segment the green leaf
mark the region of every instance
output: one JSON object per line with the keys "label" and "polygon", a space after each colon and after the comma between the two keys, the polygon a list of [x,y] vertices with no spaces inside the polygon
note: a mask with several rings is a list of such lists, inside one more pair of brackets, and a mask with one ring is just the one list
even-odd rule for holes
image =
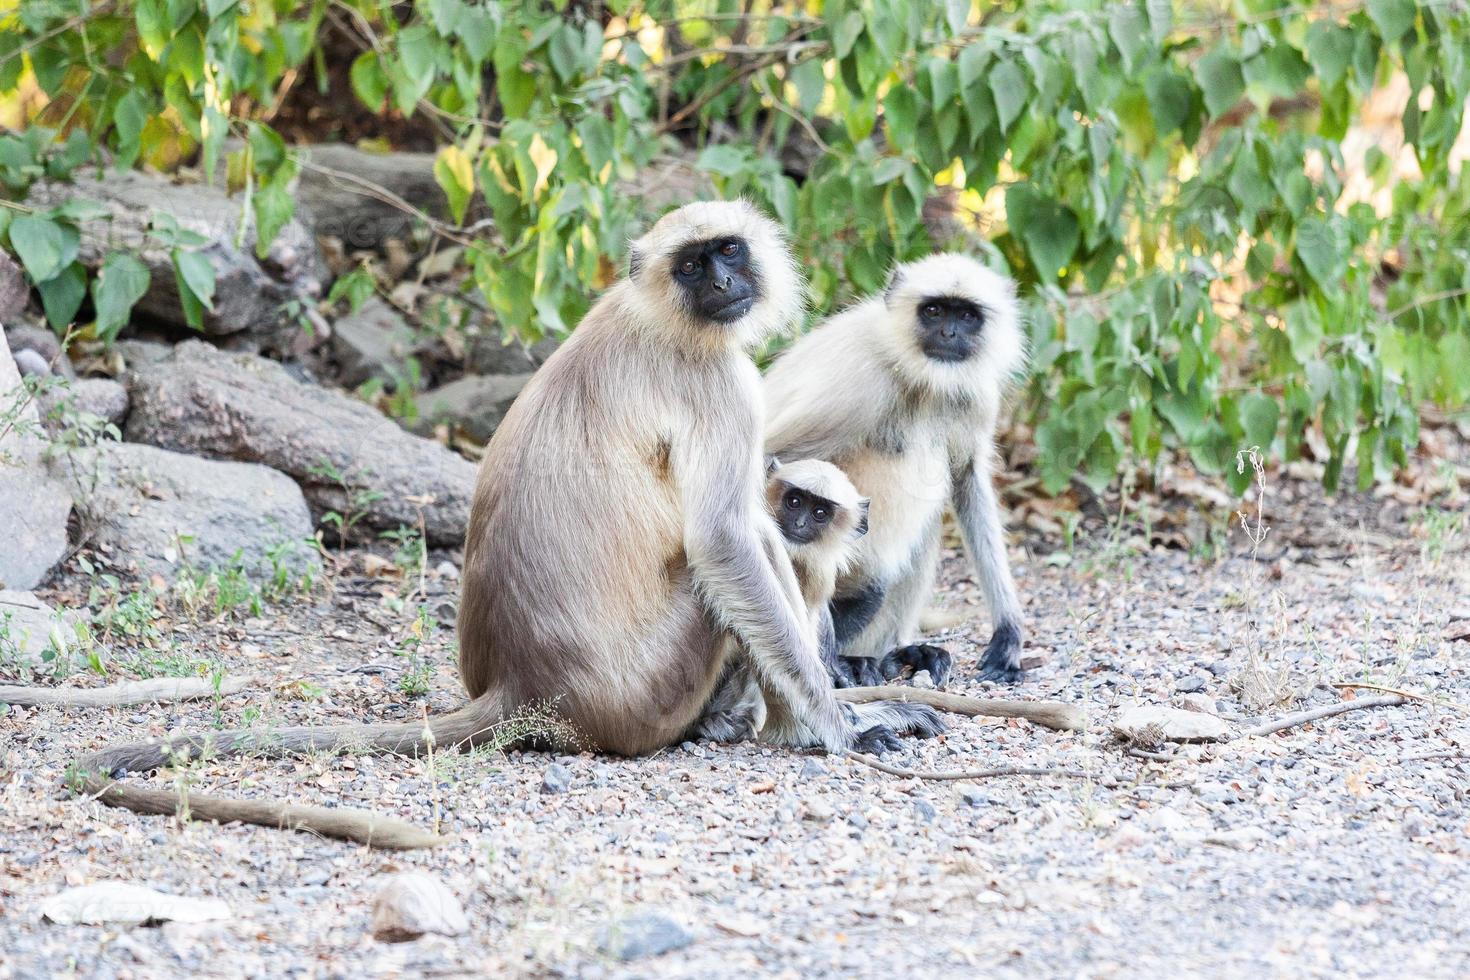
{"label": "green leaf", "polygon": [[1239,410],[1242,425],[1247,443],[1268,452],[1276,434],[1280,415],[1280,407],[1275,399],[1260,393],[1250,393],[1240,399]]}
{"label": "green leaf", "polygon": [[[265,258],[273,241],[292,216],[294,209],[294,198],[287,188],[285,180],[274,180],[259,188],[252,197],[252,206],[256,221],[256,238],[255,251],[258,258]],[[211,296],[213,284],[211,267]]]}
{"label": "green leaf", "polygon": [[872,171],[872,178],[874,185],[882,185],[890,182],[904,175],[912,166],[904,157],[891,156],[881,159]]}
{"label": "green leaf", "polygon": [[919,114],[919,105],[917,96],[910,86],[899,85],[889,90],[882,101],[883,115],[888,139],[893,145],[909,151],[913,149]]}
{"label": "green leaf", "polygon": [[1340,289],[1340,282],[1346,265],[1345,246],[1337,224],[1329,219],[1316,215],[1309,215],[1300,221],[1297,228],[1296,252],[1306,270],[1325,293]]}
{"label": "green leaf", "polygon": [[1018,235],[1023,242],[1038,274],[1045,281],[1055,281],[1062,267],[1069,265],[1080,240],[1080,227],[1075,212],[1027,185],[1015,184],[1006,191],[1008,223],[1013,234]]}
{"label": "green leaf", "polygon": [[1189,117],[1192,101],[1192,90],[1186,79],[1170,70],[1161,70],[1153,73],[1145,83],[1145,89],[1154,116],[1157,135],[1162,136],[1182,128]]}
{"label": "green leaf", "polygon": [[100,338],[110,341],[128,322],[132,308],[146,292],[150,283],[150,272],[139,260],[125,253],[112,253],[107,256],[93,281],[91,289],[96,316],[96,332]]}
{"label": "green leaf", "polygon": [[746,153],[735,146],[727,144],[708,145],[696,159],[696,168],[726,177],[735,177],[745,171],[748,159]]}
{"label": "green leaf", "polygon": [[1369,16],[1378,27],[1385,42],[1396,41],[1409,31],[1414,25],[1417,14],[1416,6],[1414,0],[1368,0],[1367,7]]}
{"label": "green leaf", "polygon": [[1276,44],[1261,55],[1246,62],[1244,68],[1244,77],[1249,83],[1263,87],[1269,94],[1281,98],[1289,98],[1303,91],[1311,74],[1311,69],[1297,49],[1283,42]]}
{"label": "green leaf", "polygon": [[374,111],[380,111],[388,93],[390,82],[388,77],[382,70],[377,54],[371,51],[361,53],[353,62],[350,71],[350,80],[354,92],[362,103]]}
{"label": "green leaf", "polygon": [[149,115],[148,100],[141,88],[132,88],[119,100],[114,109],[113,120],[116,135],[115,146],[116,153],[115,166],[118,171],[130,170],[138,158],[141,147],[141,135]]}
{"label": "green leaf", "polygon": [[834,52],[839,59],[845,59],[851,52],[856,41],[863,31],[865,24],[861,13],[855,10],[847,13],[836,29],[834,35]]}
{"label": "green leaf", "polygon": [[37,285],[47,319],[51,326],[58,331],[63,329],[72,323],[86,294],[86,275],[84,267],[78,262],[73,262],[48,280]]}
{"label": "green leaf", "polygon": [[1147,48],[1146,40],[1150,35],[1143,11],[1136,5],[1129,3],[1116,3],[1111,6],[1108,23],[1109,33],[1123,58],[1124,68],[1130,73],[1134,71]]}
{"label": "green leaf", "polygon": [[462,11],[457,21],[456,30],[466,49],[477,64],[484,62],[494,47],[497,33],[496,22],[488,9],[477,4],[471,4]]}
{"label": "green leaf", "polygon": [[437,75],[441,48],[427,25],[421,23],[410,26],[399,33],[398,40],[399,62],[413,82],[427,88]]}
{"label": "green leaf", "polygon": [[458,145],[448,144],[440,150],[435,160],[433,171],[436,180],[445,194],[455,223],[463,223],[464,215],[474,188],[473,166],[467,154]]}
{"label": "green leaf", "polygon": [[524,118],[535,98],[535,78],[520,67],[522,52],[517,39],[511,39],[509,44],[503,34],[496,45],[494,54],[495,88],[505,114],[509,118]]}
{"label": "green leaf", "polygon": [[1029,86],[1024,72],[1014,62],[1001,62],[991,72],[989,78],[990,88],[999,118],[1000,129],[1003,133],[1009,130],[1011,125],[1020,114],[1029,92]]}
{"label": "green leaf", "polygon": [[187,293],[205,309],[213,311],[213,298],[215,287],[215,271],[204,252],[175,249],[171,253],[178,281]]}
{"label": "green leaf", "polygon": [[971,0],[946,0],[945,5],[946,22],[951,35],[957,35],[963,31],[966,26],[971,7]]}
{"label": "green leaf", "polygon": [[1235,105],[1244,92],[1244,81],[1239,60],[1224,46],[1213,49],[1195,63],[1194,70],[1196,80],[1202,91],[1206,108],[1212,117],[1217,117]]}
{"label": "green leaf", "polygon": [[799,101],[799,109],[803,115],[808,116],[814,113],[825,91],[826,81],[822,68],[822,60],[815,58],[809,58],[800,62],[790,69],[789,78],[796,87]]}
{"label": "green leaf", "polygon": [[1313,22],[1307,33],[1307,50],[1309,59],[1324,89],[1333,85],[1344,76],[1353,54],[1354,40],[1352,31],[1325,19]]}
{"label": "green leaf", "polygon": [[36,215],[20,215],[11,222],[9,232],[11,244],[34,283],[38,285],[54,277],[70,264],[76,256],[80,239],[75,227]]}

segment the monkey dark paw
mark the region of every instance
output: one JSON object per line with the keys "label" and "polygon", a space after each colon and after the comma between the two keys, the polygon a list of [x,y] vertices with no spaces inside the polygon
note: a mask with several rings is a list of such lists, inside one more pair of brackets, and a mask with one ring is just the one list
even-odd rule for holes
{"label": "monkey dark paw", "polygon": [[895,752],[901,750],[901,742],[896,732],[887,725],[876,725],[853,735],[850,749],[855,752],[879,756],[889,752]]}
{"label": "monkey dark paw", "polygon": [[1020,667],[1021,637],[1020,629],[1015,624],[1002,622],[995,630],[980,663],[979,680],[1006,683],[1016,683],[1023,679],[1024,673]]}
{"label": "monkey dark paw", "polygon": [[920,643],[897,648],[889,652],[880,662],[880,670],[885,680],[893,680],[905,674],[928,671],[936,688],[946,687],[952,668],[952,657],[945,648],[934,645]]}
{"label": "monkey dark paw", "polygon": [[846,657],[838,656],[829,669],[835,688],[874,686],[884,685],[885,681],[878,659],[865,657]]}
{"label": "monkey dark paw", "polygon": [[928,705],[906,702],[882,702],[893,714],[893,718],[887,723],[898,733],[924,738],[929,738],[947,731],[947,725],[938,711]]}

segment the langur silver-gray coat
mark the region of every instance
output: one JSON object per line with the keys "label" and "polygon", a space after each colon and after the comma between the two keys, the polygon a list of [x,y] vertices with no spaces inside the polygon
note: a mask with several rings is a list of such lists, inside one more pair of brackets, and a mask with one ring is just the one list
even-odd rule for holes
{"label": "langur silver-gray coat", "polygon": [[915,643],[919,616],[932,591],[943,512],[952,506],[991,610],[994,632],[981,663],[981,678],[1013,680],[1020,675],[1021,613],[1006,554],[1000,511],[992,481],[995,431],[1004,391],[1025,363],[1025,346],[1012,282],[964,256],[946,253],[895,267],[886,290],[825,321],[778,358],[766,377],[766,451],[779,456],[820,458],[839,466],[870,501],[870,529],[837,585],[831,613],[842,658],[833,676],[839,685],[881,683],[907,666],[928,669],[941,684],[949,672],[949,655],[940,648]]}
{"label": "langur silver-gray coat", "polygon": [[[598,300],[573,335],[531,379],[494,435],[480,466],[467,535],[458,633],[461,677],[472,701],[458,712],[418,722],[189,735],[102,750],[79,761],[80,785],[107,803],[158,813],[159,796],[114,780],[122,774],[156,768],[181,755],[250,751],[270,755],[356,749],[407,754],[476,744],[495,737],[496,726],[527,708],[547,709],[602,751],[634,755],[676,743],[708,704],[733,638],[745,649],[767,703],[782,723],[766,726],[773,741],[840,752],[889,745],[893,712],[881,705],[840,706],[831,690],[795,575],[764,501],[761,388],[746,348],[801,313],[801,280],[777,226],[744,202],[690,204],[666,216],[632,246],[629,276]],[[275,815],[236,801],[190,795],[190,811],[215,818],[274,823]],[[928,716],[904,706],[907,718],[927,724]]]}

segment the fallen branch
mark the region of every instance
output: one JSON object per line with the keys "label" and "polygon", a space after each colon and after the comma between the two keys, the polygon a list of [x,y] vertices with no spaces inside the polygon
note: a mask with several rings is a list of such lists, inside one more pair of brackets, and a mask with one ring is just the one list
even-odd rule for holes
{"label": "fallen branch", "polygon": [[911,770],[886,763],[873,756],[847,751],[846,757],[883,772],[900,777],[942,781],[987,779],[1008,776],[1050,776],[1062,778],[1096,779],[1109,785],[1115,782],[1081,770],[1044,767],[1006,767],[986,770],[952,771]]}
{"label": "fallen branch", "polygon": [[1296,713],[1241,731],[1236,738],[1265,736],[1323,718],[1361,709],[1402,704],[1408,699],[1400,695],[1395,694],[1378,697],[1355,699]]}
{"label": "fallen branch", "polygon": [[241,822],[318,834],[383,849],[409,849],[438,846],[446,839],[404,821],[362,810],[278,803],[266,800],[245,800],[190,793],[183,797],[177,791],[150,789],[129,785],[85,770],[90,758],[85,757],[78,762],[79,774],[74,778],[78,789],[109,805],[123,807],[136,813],[186,817],[222,823]]}
{"label": "fallen branch", "polygon": [[228,677],[217,682],[206,678],[159,678],[122,683],[102,688],[50,688],[0,685],[0,703],[19,706],[59,705],[69,707],[120,707],[148,703],[166,703],[200,699],[233,694],[254,683],[254,677]]}
{"label": "fallen branch", "polygon": [[1041,726],[1060,731],[1083,731],[1085,727],[1084,711],[1078,705],[1052,701],[1019,701],[975,698],[941,691],[910,687],[885,685],[839,689],[835,691],[838,700],[853,703],[865,703],[888,700],[925,704],[939,710],[970,716],[1011,717],[1023,718]]}
{"label": "fallen branch", "polygon": [[1337,689],[1356,689],[1371,690],[1396,695],[1402,698],[1421,701],[1441,706],[1454,708],[1466,713],[1470,713],[1470,706],[1438,697],[1431,694],[1399,689],[1371,683],[1349,682],[1334,682],[1329,685]]}

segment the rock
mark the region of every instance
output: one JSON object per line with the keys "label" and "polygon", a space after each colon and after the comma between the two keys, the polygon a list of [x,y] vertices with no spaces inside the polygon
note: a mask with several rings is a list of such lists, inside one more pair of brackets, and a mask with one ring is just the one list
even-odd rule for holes
{"label": "rock", "polygon": [[123,338],[114,342],[112,350],[122,358],[124,366],[128,369],[133,369],[144,365],[156,363],[169,357],[172,352],[172,345],[156,341],[133,338]]}
{"label": "rock", "polygon": [[59,925],[89,925],[116,924],[137,925],[169,921],[188,922],[201,922],[231,918],[229,907],[222,900],[195,896],[188,898],[169,895],[142,886],[121,882],[102,882],[66,890],[41,902],[41,914],[46,920]]}
{"label": "rock", "polygon": [[23,349],[14,352],[13,356],[15,364],[21,376],[26,377],[47,377],[50,373],[50,368],[46,360],[34,350]]}
{"label": "rock", "polygon": [[[142,171],[108,171],[102,176],[80,173],[73,182],[40,181],[32,187],[27,204],[51,208],[73,198],[101,203],[104,214],[79,222],[81,262],[94,270],[110,251],[124,251],[140,259],[152,274],[149,287],[134,312],[177,327],[187,327],[168,243],[149,229],[158,212],[174,216],[180,227],[207,239],[197,250],[208,259],[216,275],[212,310],[204,312],[203,332],[217,336],[245,334],[248,346],[263,346],[285,352],[299,352],[313,346],[314,338],[295,322],[284,306],[291,300],[313,302],[321,293],[326,270],[314,238],[299,220],[289,220],[272,242],[264,259],[256,259],[254,220],[239,198],[200,183],[178,183]],[[242,212],[248,223],[241,242],[236,243]]]}
{"label": "rock", "polygon": [[462,905],[450,889],[437,878],[422,872],[405,872],[390,876],[375,898],[371,924],[372,933],[377,940],[388,942],[402,942],[416,939],[427,933],[449,936],[464,935],[469,929],[469,923]]}
{"label": "rock", "polygon": [[955,786],[955,791],[968,807],[980,807],[988,805],[990,801],[988,795],[976,785],[971,783],[960,783]]}
{"label": "rock", "polygon": [[1184,710],[1197,712],[1212,715],[1218,715],[1218,708],[1215,701],[1207,695],[1198,693],[1184,694],[1179,700],[1180,705]]}
{"label": "rock", "polygon": [[136,443],[105,442],[75,452],[52,467],[72,481],[84,530],[97,545],[110,549],[114,562],[135,567],[145,575],[160,574],[171,580],[186,565],[200,571],[238,564],[247,574],[269,577],[274,571],[272,555],[295,575],[319,568],[318,556],[306,542],[312,531],[311,515],[299,488],[288,476],[258,464],[207,460]]}
{"label": "rock", "polygon": [[[5,333],[12,353],[19,364],[21,351],[31,352],[36,356],[26,360],[33,367],[29,373],[44,375],[53,373],[71,378],[76,376],[70,361],[62,351],[59,339],[53,331],[43,327],[15,324],[5,327]],[[33,370],[38,359],[42,370]]]}
{"label": "rock", "polygon": [[353,177],[385,189],[402,200],[436,217],[446,217],[446,199],[433,176],[434,154],[405,152],[375,153],[344,144],[329,143],[297,148],[304,162],[295,189],[300,217],[316,235],[338,237],[348,249],[376,248],[389,238],[408,240],[417,220],[401,208],[385,202]]}
{"label": "rock", "polygon": [[918,670],[914,674],[911,680],[911,684],[914,688],[923,689],[934,689],[935,685],[932,676],[928,670]]}
{"label": "rock", "polygon": [[1162,706],[1138,704],[1125,709],[1113,723],[1113,730],[1122,737],[1147,744],[1159,741],[1219,741],[1229,739],[1232,730],[1225,721],[1212,715]]}
{"label": "rock", "polygon": [[470,342],[467,360],[468,373],[479,375],[500,375],[532,373],[551,356],[559,346],[558,340],[548,338],[528,347],[515,341],[505,343],[497,325],[489,324],[484,327],[485,332],[474,337]]}
{"label": "rock", "polygon": [[819,797],[806,801],[804,807],[804,818],[817,823],[828,823],[835,818],[836,812],[832,805]]}
{"label": "rock", "polygon": [[542,794],[560,794],[569,790],[572,778],[572,773],[567,767],[559,763],[551,763],[544,772],[541,788]]}
{"label": "rock", "polygon": [[66,613],[58,613],[30,592],[0,589],[0,660],[15,658],[31,666],[39,666],[41,654],[49,647],[63,650],[75,637],[73,616]]}
{"label": "rock", "polygon": [[106,378],[85,378],[49,389],[38,396],[37,402],[43,423],[53,435],[79,421],[84,423],[100,420],[120,428],[126,420],[129,404],[127,389],[119,382]]}
{"label": "rock", "polygon": [[937,810],[930,802],[924,799],[916,799],[913,804],[914,809],[919,819],[925,823],[931,823],[937,816]]}
{"label": "rock", "polygon": [[36,406],[22,385],[20,375],[5,340],[0,337],[0,417],[9,420],[0,425],[0,526],[4,535],[4,546],[0,548],[0,588],[29,589],[39,584],[67,551],[67,523],[73,503],[64,486],[49,475],[43,462],[47,444],[41,432]]}
{"label": "rock", "polygon": [[488,441],[531,375],[508,375],[468,376],[422,394],[416,399],[420,414],[419,428],[426,430],[439,423],[447,423],[481,441]]}
{"label": "rock", "polygon": [[0,323],[11,323],[23,312],[28,302],[30,287],[20,266],[8,253],[0,252]]}
{"label": "rock", "polygon": [[687,947],[694,941],[694,937],[678,923],[662,912],[652,911],[641,911],[617,920],[602,930],[596,943],[600,952],[624,962],[662,954]]}
{"label": "rock", "polygon": [[1174,686],[1174,690],[1178,693],[1182,693],[1186,694],[1199,692],[1204,689],[1207,683],[1206,678],[1197,674],[1191,674],[1177,681]]}
{"label": "rock", "polygon": [[804,761],[799,775],[802,780],[807,780],[824,777],[829,774],[828,768],[815,757],[808,756]]}
{"label": "rock", "polygon": [[332,351],[339,368],[338,378],[344,386],[353,387],[375,377],[391,383],[396,371],[413,352],[416,341],[414,330],[397,310],[375,296],[368,299],[358,311],[339,318],[333,323]]}
{"label": "rock", "polygon": [[475,478],[474,465],[440,445],[408,433],[373,408],[346,395],[298,381],[276,362],[248,355],[223,353],[197,339],[178,344],[169,358],[137,368],[127,376],[132,405],[126,429],[126,438],[184,452],[261,462],[296,478],[317,516],[329,510],[344,514],[357,509],[370,527],[388,530],[417,525],[422,516],[430,545],[442,547],[462,545]]}

